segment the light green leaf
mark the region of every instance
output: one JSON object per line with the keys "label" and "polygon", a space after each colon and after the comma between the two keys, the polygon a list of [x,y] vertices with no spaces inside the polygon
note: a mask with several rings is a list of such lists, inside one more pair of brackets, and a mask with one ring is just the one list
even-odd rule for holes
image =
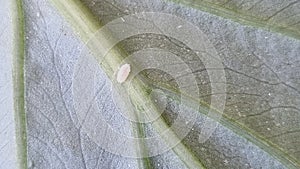
{"label": "light green leaf", "polygon": [[[15,75],[13,80],[6,77],[1,78],[0,89],[9,97],[0,106],[7,108],[6,103],[15,105],[15,114],[20,164],[27,165],[24,159],[28,159],[28,168],[300,168],[299,134],[300,122],[300,92],[299,55],[300,51],[299,32],[299,3],[295,1],[278,2],[274,1],[177,1],[197,8],[159,0],[147,0],[143,1],[131,0],[125,1],[87,0],[40,0],[35,2],[25,0],[26,53],[24,54],[22,19],[14,18],[20,25],[14,32],[19,32],[14,45],[16,47],[13,68],[2,68],[6,73]],[[222,61],[226,75],[226,105],[223,116],[216,124],[220,124],[205,143],[200,143],[198,138],[208,114],[209,106],[213,97],[209,72],[203,61],[197,58],[195,52],[177,39],[152,33],[133,36],[121,41],[109,52],[107,57],[100,64],[96,54],[104,51],[117,35],[108,31],[102,34],[94,34],[104,25],[117,18],[122,18],[126,15],[145,11],[162,12],[178,16],[198,27],[208,38],[203,40],[215,48]],[[115,84],[115,73],[123,59],[133,53],[150,48],[159,48],[173,53],[183,60],[194,72],[175,76],[153,69],[144,70],[131,81],[132,86],[129,90],[126,85]],[[120,133],[134,137],[145,137],[158,136],[161,142],[169,144],[179,142],[177,146],[168,151],[155,156],[136,159],[113,154],[98,143],[107,138],[119,149],[146,154],[155,151],[155,145],[145,139],[141,139],[128,145],[113,137],[111,133],[99,134],[96,129],[103,126],[97,118],[80,117],[75,107],[80,107],[88,112],[101,112],[107,123]],[[128,90],[136,110],[130,111],[131,115],[140,120],[142,116],[139,112],[148,109],[151,117],[163,115],[153,123],[143,124],[130,122],[123,115],[126,107],[116,107],[110,88],[111,83],[121,94],[120,101],[125,100],[127,96],[123,91]],[[181,141],[179,132],[187,126],[183,123],[166,136],[162,134],[181,115],[197,114],[196,121],[187,136]],[[97,69],[91,69],[98,79],[94,81],[87,77],[81,77],[80,70],[89,69],[77,64],[82,54],[81,49],[85,44],[90,52],[85,55],[95,59]],[[194,97],[192,93],[182,92],[174,79],[185,78],[191,75],[195,78],[200,97]],[[86,105],[76,101],[74,86],[83,87],[82,96],[88,96],[92,91],[85,85],[90,82],[96,85],[95,91]],[[127,61],[131,63],[132,72],[139,68],[147,67],[152,64],[141,59]],[[28,157],[26,156],[25,139],[24,99],[26,104]],[[162,67],[169,68],[176,67],[176,63],[167,62],[171,59],[161,57],[159,62],[165,63]],[[13,97],[8,90],[2,90],[2,83],[14,88]],[[23,71],[25,65],[25,69],[26,94],[24,98]],[[152,98],[151,93],[154,89],[163,92]],[[9,57],[0,64],[6,65],[13,60]],[[75,78],[83,78],[81,83],[74,84],[74,74]],[[160,105],[166,102],[166,109],[160,113]],[[210,53],[209,49],[204,47],[200,54]],[[14,134],[10,134],[8,140],[13,140]],[[185,88],[191,88],[188,80]],[[14,149],[5,144],[5,148]],[[225,93],[214,93],[219,96]],[[19,18],[23,17],[19,10]],[[12,121],[13,115],[8,116]],[[25,55],[25,64],[22,62]],[[1,119],[7,118],[5,114]],[[95,130],[96,136],[91,132]]]}
{"label": "light green leaf", "polygon": [[[99,146],[81,130],[80,124],[73,107],[71,86],[74,63],[78,58],[80,52],[79,48],[82,44],[54,8],[50,6],[49,1],[25,1],[26,21],[26,42],[27,46],[26,53],[26,106],[28,129],[28,160],[29,168],[96,168],[100,167],[107,168],[114,166],[117,168],[125,168],[129,167],[138,168],[139,165],[138,160],[121,157],[108,152]],[[132,129],[119,117],[114,117],[111,120],[121,132],[127,133]],[[107,100],[108,87],[106,83],[106,77],[102,75],[103,80],[99,85],[103,97],[99,98],[101,100]],[[106,111],[115,114],[119,114],[109,101]],[[120,124],[129,127],[120,128]],[[107,114],[108,119],[111,114]]]}
{"label": "light green leaf", "polygon": [[2,1],[0,9],[1,24],[0,31],[0,51],[1,55],[0,70],[1,73],[0,78],[0,108],[1,112],[0,117],[1,120],[0,125],[1,130],[0,133],[0,168],[24,168],[27,166],[26,135],[26,125],[24,103],[24,74],[23,70],[24,54],[24,33],[23,14],[22,3],[17,0],[15,1]]}
{"label": "light green leaf", "polygon": [[298,0],[289,0],[285,1],[277,0],[252,0],[254,1],[246,0],[241,1],[239,0],[172,0],[172,1],[188,5],[219,16],[231,19],[240,23],[249,25],[280,33],[299,39],[300,37],[300,14],[299,7],[300,9],[300,4]]}

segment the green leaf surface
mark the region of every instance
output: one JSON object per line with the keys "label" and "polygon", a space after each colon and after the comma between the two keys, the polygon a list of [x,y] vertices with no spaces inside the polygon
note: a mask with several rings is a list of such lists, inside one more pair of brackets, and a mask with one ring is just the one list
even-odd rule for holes
{"label": "green leaf surface", "polygon": [[[0,135],[1,138],[0,143],[0,154],[1,162],[0,166],[5,168],[9,166],[16,168],[18,164],[15,164],[17,158],[17,154],[15,144],[16,143],[15,136],[16,136],[15,129],[15,125],[13,113],[14,113],[13,102],[13,80],[11,74],[12,74],[12,70],[13,46],[12,48],[13,41],[12,33],[13,31],[13,23],[8,20],[12,19],[11,12],[11,3],[7,2],[2,5],[0,10],[1,14],[1,29],[0,27],[1,32],[0,36],[1,36],[0,46],[1,56],[2,61],[0,63],[0,73],[1,71],[0,80],[0,93],[1,99],[0,104],[1,114],[1,121],[0,125],[1,130]],[[11,152],[11,155],[7,156],[7,152]]]}
{"label": "green leaf surface", "polygon": [[[208,16],[204,13],[199,14],[190,12],[184,13],[184,7],[176,8],[175,13],[168,3],[162,3],[160,7],[155,2],[151,3],[144,2],[134,8],[122,3],[111,3],[112,8],[107,11],[118,11],[119,16],[125,15],[129,11],[133,13],[141,11],[155,11],[160,12],[163,8],[167,12],[181,16],[199,25],[205,33],[210,33],[208,37],[214,41],[222,57],[225,68],[228,86],[227,91],[227,105],[225,109],[224,122],[225,127],[238,126],[233,131],[240,134],[245,132],[244,137],[266,151],[289,167],[297,167],[299,156],[297,149],[299,134],[298,101],[299,103],[299,76],[291,72],[297,72],[297,66],[283,68],[286,63],[285,60],[289,60],[288,63],[298,65],[299,41],[263,31],[241,26],[233,22],[225,21],[220,18],[212,16]],[[207,78],[203,64],[198,62],[189,65],[190,67],[195,66],[200,80],[199,81],[200,91],[209,93],[201,93],[203,97],[202,101],[206,102],[210,99],[209,86],[200,81]],[[140,37],[135,37],[124,42],[123,47],[131,53],[145,48]],[[156,47],[167,46],[168,50],[177,51],[181,49],[173,49],[166,42],[167,38],[162,42],[155,36],[147,36],[145,41],[148,42],[147,47]],[[87,3],[91,9],[101,19],[105,18],[105,14],[99,13],[106,2],[100,2],[96,3]],[[163,85],[164,79],[159,78],[159,72],[151,71],[149,74],[150,78],[154,83],[159,82],[158,87]],[[193,52],[180,53],[178,54],[184,58],[190,59]],[[166,85],[171,87],[173,83],[172,79],[167,79]],[[209,24],[208,29],[202,26]],[[282,116],[285,116],[283,121]]]}
{"label": "green leaf surface", "polygon": [[299,7],[300,9],[300,4],[298,0],[288,0],[284,1],[278,0],[252,0],[254,1],[245,0],[239,1],[241,0],[171,0],[177,3],[180,3],[191,6],[204,11],[223,17],[245,24],[256,27],[263,28],[270,31],[277,32],[287,35],[294,38],[299,39],[300,37],[300,14]]}
{"label": "green leaf surface", "polygon": [[[42,0],[36,1],[24,0],[25,25],[23,25],[20,12],[14,23],[19,23],[15,30],[17,41],[11,42],[16,49],[2,47],[3,53],[8,53],[1,64],[1,72],[6,72],[1,76],[0,91],[4,96],[0,103],[1,108],[10,109],[0,119],[8,119],[1,126],[9,125],[0,134],[7,137],[3,143],[0,156],[6,158],[1,166],[7,166],[19,158],[23,166],[27,165],[25,161],[28,160],[28,168],[300,168],[300,161],[300,131],[300,69],[299,15],[300,10],[298,1],[175,1],[190,6],[159,0],[147,0],[143,1],[131,0],[117,1],[95,0]],[[96,76],[98,80],[92,81],[88,78],[77,85],[84,85],[90,82],[97,84],[87,113],[100,111],[105,120],[115,130],[125,135],[136,137],[147,137],[158,136],[160,142],[170,144],[179,141],[178,145],[161,154],[140,159],[125,157],[111,153],[100,145],[98,139],[108,139],[120,149],[147,154],[155,150],[155,145],[145,139],[125,146],[108,133],[96,137],[86,131],[101,127],[96,118],[84,118],[84,127],[75,107],[85,106],[74,98],[74,74],[80,76],[75,70],[82,53],[81,49],[85,44],[90,51],[87,55],[99,62],[96,54],[103,52],[117,35],[110,32],[96,36],[93,41],[88,41],[95,36],[95,32],[104,25],[115,19],[140,12],[162,12],[178,16],[198,27],[207,37],[206,41],[212,44],[223,62],[226,78],[226,103],[223,115],[219,122],[213,122],[218,126],[206,142],[200,143],[198,139],[203,127],[213,95],[225,93],[213,93],[208,71],[203,61],[197,58],[195,52],[177,39],[163,35],[149,33],[133,36],[121,41],[109,52],[103,63],[97,63]],[[115,84],[115,71],[123,59],[132,54],[150,48],[158,48],[173,53],[181,59],[193,70],[192,74],[183,72],[175,77],[161,71],[153,69],[144,70],[132,81],[131,96],[133,103],[137,109],[132,112],[139,119],[138,111],[150,109],[151,116],[161,116],[154,123],[144,124],[130,122],[123,115],[125,110],[115,105],[110,88],[111,82],[123,95],[127,85],[122,86]],[[180,142],[180,132],[187,126],[183,123],[166,136],[162,134],[165,129],[172,125],[181,114],[197,114],[196,121],[187,136]],[[191,75],[194,77],[201,96],[196,98],[190,93],[183,93],[174,79],[185,78]],[[165,68],[176,69],[176,63],[167,58],[162,57],[152,62],[161,62]],[[146,67],[152,64],[142,59],[129,60],[133,70],[139,67]],[[23,135],[25,130],[24,101],[26,110],[27,128],[27,158]],[[1,34],[1,44],[5,44],[9,37],[7,25]],[[149,100],[149,94],[154,88],[164,92]],[[166,98],[166,110],[159,112],[159,104]],[[17,137],[18,150],[9,142]],[[15,155],[5,157],[4,152],[15,151]],[[26,45],[23,44],[23,26],[25,26]],[[23,67],[25,67],[25,98],[24,93]],[[202,54],[209,53],[208,48],[203,47]],[[1,17],[6,18],[9,14],[2,12]],[[92,91],[82,91],[84,97]],[[192,88],[187,81],[185,88]],[[23,168],[21,165],[12,168]],[[126,94],[119,98],[125,99]]]}
{"label": "green leaf surface", "polygon": [[0,168],[25,168],[27,165],[27,157],[26,126],[24,100],[24,57],[24,25],[23,6],[21,1],[15,0],[17,1],[4,1],[1,5],[0,13],[1,23],[0,31],[1,29],[0,49],[1,55],[0,69],[1,74],[0,77],[0,91],[1,101],[0,99],[1,120],[0,124],[1,128],[0,135],[1,139],[0,144],[0,160],[1,158]]}
{"label": "green leaf surface", "polygon": [[[74,63],[77,59],[80,52],[79,48],[82,44],[53,7],[51,7],[49,1],[40,1],[32,3],[31,1],[25,1],[26,17],[27,28],[26,33],[28,47],[26,51],[26,78],[27,94],[26,101],[27,105],[28,129],[28,158],[29,168],[108,168],[112,166],[119,168],[125,168],[129,167],[138,168],[139,164],[138,160],[118,156],[106,151],[99,146],[84,133],[81,129],[80,124],[73,107],[71,87]],[[111,117],[111,121],[121,132],[128,133],[131,129],[128,123],[122,121],[121,116]],[[101,100],[107,100],[108,88],[106,81],[107,77],[102,74],[103,81],[98,86],[103,90]],[[111,102],[107,102],[106,109],[106,117],[110,118],[111,114],[118,114],[116,109]]]}

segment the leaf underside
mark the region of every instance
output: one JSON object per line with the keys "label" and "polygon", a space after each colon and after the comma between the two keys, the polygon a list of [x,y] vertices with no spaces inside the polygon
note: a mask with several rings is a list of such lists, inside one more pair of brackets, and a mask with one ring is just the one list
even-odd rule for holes
{"label": "leaf underside", "polygon": [[[297,25],[298,3],[280,3],[275,1],[261,2],[244,1],[240,4],[234,1],[226,2],[222,5],[208,1],[193,1],[190,5],[201,10],[196,10],[185,6],[158,0],[112,2],[103,0],[94,1],[84,0],[82,5],[79,1],[63,0],[51,0],[59,13],[45,0],[34,2],[24,0],[26,24],[26,52],[25,67],[27,128],[28,161],[29,167],[44,168],[103,168],[107,167],[120,168],[191,168],[195,166],[207,168],[296,168],[300,166],[299,140],[300,116],[300,76],[299,72],[300,64],[299,55],[300,51],[299,34],[299,23]],[[224,63],[227,83],[227,95],[225,111],[217,129],[207,142],[200,144],[197,139],[211,98],[211,90],[207,72],[201,60],[194,60],[195,54],[183,44],[175,39],[161,35],[151,34],[135,36],[122,41],[118,45],[127,55],[146,48],[159,48],[170,51],[183,59],[189,66],[193,68],[200,94],[200,98],[190,98],[190,105],[184,105],[184,111],[191,111],[199,114],[196,124],[186,138],[175,148],[163,154],[149,158],[141,159],[134,159],[122,157],[108,152],[100,146],[84,132],[80,129],[80,122],[74,110],[72,96],[72,79],[73,71],[80,53],[80,47],[103,25],[116,18],[141,11],[153,11],[169,13],[179,16],[191,22],[198,27],[205,33],[218,52]],[[120,110],[113,104],[110,93],[109,82],[112,77],[111,69],[116,67],[114,60],[119,60],[127,56],[122,55],[105,62],[99,74],[99,89],[102,94],[96,97],[98,105],[113,128],[125,134],[132,134],[132,124],[128,123],[121,115]],[[157,88],[169,94],[167,109],[162,113],[163,126],[171,125],[178,115],[179,111],[178,98],[180,94],[176,83],[172,77],[162,72],[154,70],[146,70],[141,73],[141,79],[146,88]],[[160,130],[160,126],[154,126],[150,125],[140,126],[138,136],[151,136]],[[283,18],[287,10],[294,15],[288,19]],[[266,3],[270,12],[266,11],[263,7],[259,8],[261,3]],[[256,27],[263,27],[282,34],[273,33]],[[262,17],[248,22],[247,18],[254,16]],[[240,13],[243,17],[241,23],[233,22],[239,20]],[[60,14],[64,16],[71,26],[68,25]],[[192,161],[188,162],[185,156],[191,157]],[[193,109],[200,104],[201,110]],[[244,6],[238,11],[236,6]],[[248,26],[242,25],[246,19]],[[77,18],[84,18],[81,23]],[[269,17],[268,22],[262,22]],[[149,145],[144,145],[146,150]],[[142,148],[137,146],[132,148]]]}

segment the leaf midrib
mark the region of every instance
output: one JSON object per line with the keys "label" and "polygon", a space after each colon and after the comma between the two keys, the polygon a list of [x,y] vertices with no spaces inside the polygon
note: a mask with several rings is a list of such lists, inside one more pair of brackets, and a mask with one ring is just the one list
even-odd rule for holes
{"label": "leaf midrib", "polygon": [[27,146],[26,125],[25,102],[25,89],[24,72],[25,50],[25,28],[24,21],[23,0],[16,0],[11,2],[11,6],[13,19],[13,30],[14,34],[13,41],[13,64],[12,68],[13,86],[13,100],[14,112],[15,130],[16,134],[17,156],[17,164],[18,168],[27,168]]}

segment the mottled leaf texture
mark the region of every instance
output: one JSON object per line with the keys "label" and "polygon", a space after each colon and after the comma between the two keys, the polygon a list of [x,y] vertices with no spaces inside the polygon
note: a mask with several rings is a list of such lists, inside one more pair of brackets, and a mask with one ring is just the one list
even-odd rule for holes
{"label": "mottled leaf texture", "polygon": [[[25,58],[25,103],[27,123],[27,156],[28,168],[74,169],[117,168],[229,168],[268,168],[272,169],[291,168],[300,168],[300,21],[300,8],[298,0],[260,0],[250,1],[224,0],[220,1],[210,0],[175,0],[171,1],[155,0],[49,0],[24,0],[25,34],[26,43]],[[114,104],[110,87],[113,76],[105,62],[97,68],[96,90],[92,102],[96,104],[108,123],[117,131],[127,136],[157,136],[164,127],[172,125],[181,112],[197,114],[196,122],[186,137],[174,148],[156,156],[137,159],[114,154],[105,149],[94,139],[82,129],[81,122],[74,107],[73,88],[73,77],[82,47],[99,27],[115,19],[140,12],[161,12],[171,14],[190,22],[201,30],[215,48],[223,63],[226,77],[226,104],[223,116],[217,128],[206,142],[200,143],[198,138],[206,118],[206,112],[213,96],[211,85],[204,63],[195,57],[195,52],[174,38],[151,33],[133,36],[119,42],[117,51],[129,54],[150,48],[159,48],[177,55],[192,69],[201,98],[187,98],[189,104],[181,105],[177,101],[181,93],[174,78],[186,78],[189,74],[182,74],[175,77],[158,70],[148,69],[140,73],[139,80],[144,82],[136,85],[145,84],[145,89],[154,88],[168,94],[166,101],[166,108],[161,114],[159,125],[152,123],[136,126],[122,115],[122,110]],[[13,75],[12,28],[8,5],[6,1],[0,5],[1,23],[0,34],[1,38],[0,87],[1,128],[0,135],[0,168],[18,168],[15,163],[17,159],[15,134],[14,107]],[[150,151],[153,146],[146,143],[139,145],[131,145],[125,149],[137,151]],[[141,59],[130,64],[131,68],[151,65]],[[163,138],[166,143],[174,141],[175,137]],[[116,143],[108,133],[102,137]],[[170,62],[163,67],[171,67],[177,64]],[[102,125],[97,124],[88,128],[96,128]],[[164,97],[160,94],[156,101]],[[100,50],[102,44],[98,42]],[[146,100],[141,101],[148,105]],[[110,61],[116,59],[112,56]],[[199,110],[194,108],[200,106]]]}
{"label": "mottled leaf texture", "polygon": [[298,0],[288,0],[284,1],[278,0],[254,0],[252,1],[246,0],[186,0],[174,0],[172,1],[185,4],[206,11],[235,20],[236,21],[240,22],[254,26],[260,27],[268,30],[281,33],[299,39],[300,37],[300,14],[299,7],[300,9],[300,4]]}
{"label": "mottled leaf texture", "polygon": [[[74,63],[78,57],[81,43],[62,19],[47,1],[25,1],[27,27],[26,34],[27,43],[26,60],[26,76],[27,96],[26,100],[27,106],[28,130],[28,160],[29,168],[126,168],[130,166],[137,169],[137,163],[135,159],[130,159],[118,156],[105,151],[91,140],[81,130],[73,108],[71,86]],[[103,76],[100,86],[103,91],[101,94],[101,99],[110,102],[107,93],[109,89],[106,84],[107,79]],[[117,123],[122,123],[118,119],[114,119],[115,108],[111,105],[107,105],[106,111],[111,113],[111,118]],[[125,132],[131,128],[124,128]]]}
{"label": "mottled leaf texture", "polygon": [[16,160],[17,162],[16,142],[15,137],[16,137],[15,128],[14,114],[13,101],[13,81],[12,77],[13,47],[12,48],[13,40],[13,23],[11,22],[12,18],[11,14],[11,5],[10,1],[3,1],[0,7],[0,16],[1,20],[0,31],[0,56],[1,60],[0,65],[0,97],[1,95],[0,102],[0,111],[1,109],[0,118],[0,164],[0,168],[10,168],[8,167],[17,168]]}

